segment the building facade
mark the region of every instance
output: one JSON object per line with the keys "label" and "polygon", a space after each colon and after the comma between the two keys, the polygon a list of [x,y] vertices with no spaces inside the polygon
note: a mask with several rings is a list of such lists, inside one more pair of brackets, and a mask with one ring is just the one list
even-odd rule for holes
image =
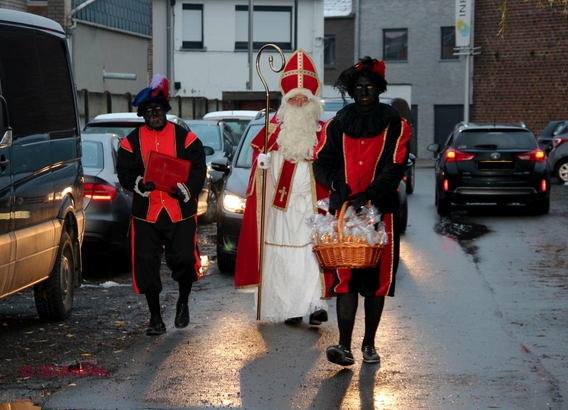
{"label": "building facade", "polygon": [[465,58],[453,55],[455,40],[454,26],[455,16],[455,0],[416,0],[410,3],[393,0],[357,0],[361,7],[358,26],[359,33],[354,35],[360,39],[359,52],[361,57],[366,55],[386,61],[386,77],[388,84],[409,84],[411,88],[411,102],[417,137],[417,158],[431,158],[432,154],[427,149],[427,145],[446,138],[454,124],[463,120],[463,108],[465,96]]}
{"label": "building facade", "polygon": [[523,122],[538,136],[550,121],[568,118],[568,15],[563,13],[564,5],[542,6],[538,6],[536,0],[525,2],[508,2],[509,13],[506,23],[504,36],[499,35],[501,14],[495,7],[495,2],[488,0],[476,0],[474,29],[475,37],[475,45],[481,47],[482,53],[474,58],[473,97],[472,120],[480,122],[502,121],[507,122]]}
{"label": "building facade", "polygon": [[265,48],[258,59],[258,52],[265,44],[274,44],[282,50],[285,60],[298,48],[305,50],[313,60],[319,73],[323,74],[324,25],[323,0],[273,0],[253,3],[253,54],[248,53],[249,0],[186,0],[174,2],[173,10],[174,21],[173,40],[173,51],[175,95],[183,97],[199,97],[222,100],[225,109],[261,109],[265,101],[266,90],[257,72],[257,60],[262,74],[276,106],[280,95],[279,84],[279,74],[273,71],[268,61],[270,55],[273,59],[273,65],[277,69],[283,65],[283,60],[274,47]]}

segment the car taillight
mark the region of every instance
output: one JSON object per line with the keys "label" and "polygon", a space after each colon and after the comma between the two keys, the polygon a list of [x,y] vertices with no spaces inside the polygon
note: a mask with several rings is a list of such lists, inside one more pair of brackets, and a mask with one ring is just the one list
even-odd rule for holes
{"label": "car taillight", "polygon": [[465,153],[458,150],[452,148],[452,149],[447,150],[445,155],[446,159],[446,162],[452,162],[469,161],[474,159],[475,158],[475,154]]}
{"label": "car taillight", "polygon": [[448,191],[449,187],[449,181],[446,179],[444,179],[443,183],[443,187],[444,191]]}
{"label": "car taillight", "polygon": [[546,180],[544,178],[541,182],[541,190],[542,192],[546,192],[547,186]]}
{"label": "car taillight", "polygon": [[84,197],[88,198],[92,200],[113,200],[116,196],[116,189],[111,186],[102,184],[84,183]]}
{"label": "car taillight", "polygon": [[520,154],[516,154],[516,158],[521,161],[529,161],[540,162],[544,162],[546,158],[546,155],[544,151],[540,149],[536,149],[532,151],[527,153]]}
{"label": "car taillight", "polygon": [[557,137],[553,139],[553,145],[555,148],[561,145],[567,141],[568,141],[568,137]]}

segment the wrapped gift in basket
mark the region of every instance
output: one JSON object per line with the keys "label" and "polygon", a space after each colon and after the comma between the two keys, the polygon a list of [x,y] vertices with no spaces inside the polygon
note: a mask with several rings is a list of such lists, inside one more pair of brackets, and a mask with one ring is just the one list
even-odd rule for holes
{"label": "wrapped gift in basket", "polygon": [[388,241],[388,237],[384,225],[380,220],[380,215],[374,206],[364,208],[358,213],[345,201],[337,219],[329,214],[325,215],[314,215],[311,220],[312,228],[312,239],[314,243],[313,250],[321,267],[327,269],[368,268],[376,266],[384,248]]}

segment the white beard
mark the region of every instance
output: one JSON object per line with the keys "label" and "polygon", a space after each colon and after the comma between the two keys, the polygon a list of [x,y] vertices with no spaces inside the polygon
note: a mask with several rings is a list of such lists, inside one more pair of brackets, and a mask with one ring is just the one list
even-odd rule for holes
{"label": "white beard", "polygon": [[320,131],[321,127],[318,122],[321,112],[321,105],[317,105],[312,101],[308,104],[301,107],[295,107],[284,101],[277,114],[279,122],[281,122],[281,129],[277,141],[279,147],[279,151],[285,159],[294,162],[313,159],[314,148],[318,141],[316,133]]}

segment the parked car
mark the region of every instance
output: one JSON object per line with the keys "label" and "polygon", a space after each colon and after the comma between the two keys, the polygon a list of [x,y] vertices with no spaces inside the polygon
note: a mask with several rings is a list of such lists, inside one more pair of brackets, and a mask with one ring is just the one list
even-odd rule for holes
{"label": "parked car", "polygon": [[537,140],[540,147],[543,150],[548,154],[553,148],[553,142],[554,138],[559,137],[568,137],[568,120],[556,120],[550,122],[540,135]]}
{"label": "parked car", "polygon": [[475,203],[489,203],[506,204],[517,203],[529,205],[535,213],[544,214],[549,212],[550,196],[550,181],[545,152],[538,145],[533,133],[523,125],[462,123],[455,127],[444,144],[431,144],[428,149],[436,154],[435,170],[436,174],[435,193],[435,201],[439,215],[450,213],[452,203],[460,204]]}
{"label": "parked car", "polygon": [[548,166],[552,176],[556,177],[560,183],[568,183],[568,143],[568,133],[556,137],[553,141],[553,147],[547,157]]}
{"label": "parked car", "polygon": [[[411,110],[406,100],[401,98],[380,98],[380,102],[386,104],[393,106],[399,113],[401,117],[405,118],[411,128],[412,132],[409,144],[409,159],[407,168],[404,179],[406,184],[406,194],[413,194],[415,185],[415,165],[417,146]],[[346,105],[354,102],[353,98],[346,98],[345,101],[341,98],[324,98],[322,102],[324,109],[323,121],[327,121],[333,117],[335,113]]]}
{"label": "parked car", "polygon": [[83,244],[83,253],[108,253],[115,266],[123,270],[129,270],[131,266],[129,239],[129,230],[131,215],[132,193],[122,188],[119,182],[116,168],[118,147],[121,139],[117,134],[102,134],[86,133],[82,135],[83,150],[82,163],[85,177],[84,190],[84,206],[86,213],[86,219],[85,238]]}
{"label": "parked car", "polygon": [[[121,137],[125,137],[134,129],[144,123],[144,118],[137,115],[136,112],[119,112],[115,113],[101,114],[96,116],[88,122],[84,128],[83,133],[98,133],[96,134],[112,133],[117,134]],[[171,114],[166,114],[167,120],[179,125],[188,130],[189,128],[183,119]]]}
{"label": "parked car", "polygon": [[[220,272],[234,273],[238,243],[246,201],[246,194],[252,163],[252,149],[250,145],[251,140],[259,133],[265,124],[265,117],[250,121],[237,148],[231,167],[227,166],[226,160],[212,161],[212,167],[218,171],[228,173],[228,177],[223,194],[222,206],[217,219],[217,261]],[[405,183],[401,180],[398,190],[401,204],[400,212],[401,228],[401,233],[406,230],[408,215],[408,208]]]}
{"label": "parked car", "polygon": [[61,25],[52,20],[33,14],[0,8],[0,300],[32,287],[36,306],[40,318],[50,320],[63,320],[69,316],[74,302],[74,290],[82,284],[81,249],[85,225],[83,202],[83,172],[81,164],[80,126],[75,87],[67,44],[66,34]]}
{"label": "parked car", "polygon": [[195,133],[204,145],[213,149],[208,154],[206,159],[211,188],[209,191],[207,211],[201,217],[202,221],[206,223],[215,222],[220,205],[218,198],[221,198],[225,183],[226,178],[226,174],[222,172],[216,171],[211,168],[211,161],[223,158],[227,159],[227,163],[231,162],[235,148],[238,144],[238,139],[234,132],[233,128],[223,121],[217,120],[184,120],[194,134]]}
{"label": "parked car", "polygon": [[[87,123],[82,133],[83,135],[92,133],[97,134],[113,133],[121,137],[125,137],[137,127],[144,123],[144,118],[138,116],[133,112],[121,112],[119,113],[100,114]],[[207,174],[203,189],[200,194],[198,200],[198,208],[197,215],[200,217],[206,214],[208,209],[208,203],[211,181],[211,177]],[[189,131],[190,129],[186,122],[180,118],[171,114],[167,114],[167,120],[176,124]],[[210,149],[206,149],[206,154],[211,154]]]}
{"label": "parked car", "polygon": [[230,110],[226,111],[216,111],[207,113],[203,117],[204,120],[221,120],[232,128],[238,140],[242,137],[243,133],[247,126],[250,121],[251,120],[258,116],[259,111],[249,110]]}

